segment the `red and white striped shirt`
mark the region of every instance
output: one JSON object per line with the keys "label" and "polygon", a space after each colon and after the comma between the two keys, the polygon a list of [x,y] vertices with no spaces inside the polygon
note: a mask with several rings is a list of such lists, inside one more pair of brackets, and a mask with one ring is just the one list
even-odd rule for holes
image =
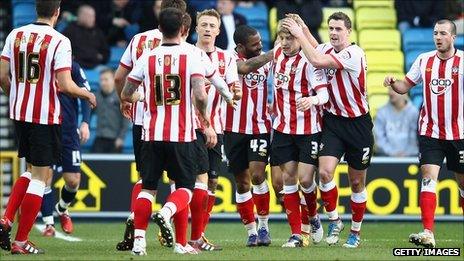
{"label": "red and white striped shirt", "polygon": [[[134,66],[139,58],[145,53],[150,51],[159,45],[161,41],[162,37],[162,33],[158,29],[154,29],[137,34],[133,37],[131,41],[127,47],[120,60],[120,65],[130,71]],[[143,102],[135,102],[132,107],[132,120],[135,125],[143,125],[143,115],[144,111]],[[140,86],[137,91],[143,94],[143,86]]]}
{"label": "red and white striped shirt", "polygon": [[317,50],[323,53],[331,55],[342,69],[325,69],[326,74],[329,82],[329,103],[326,104],[326,109],[331,113],[335,115],[352,118],[361,116],[367,114],[369,110],[367,98],[366,78],[367,68],[367,64],[364,51],[357,45],[353,44],[349,46],[337,53],[331,44],[325,43],[318,46]]}
{"label": "red and white striped shirt", "polygon": [[57,94],[58,90],[55,81],[55,73],[65,70],[71,70],[72,60],[72,54],[70,40],[55,30],[51,26],[41,23],[34,23],[13,30],[7,37],[1,56],[1,58],[10,62],[11,84],[9,100],[10,118],[19,121],[46,125],[61,124],[61,111],[60,102]]}
{"label": "red and white striped shirt", "polygon": [[[235,58],[230,55],[230,53],[221,49],[216,47],[215,51],[207,54],[213,65],[216,70],[228,85],[233,84],[239,81],[238,76],[237,67]],[[211,120],[211,124],[213,128],[217,134],[222,134],[224,129],[225,119],[226,104],[221,96],[214,86],[209,85],[206,89],[208,96],[208,103],[207,110]]]}
{"label": "red and white striped shirt", "polygon": [[464,79],[463,50],[456,50],[455,55],[447,60],[440,59],[436,54],[437,50],[421,54],[415,61],[404,79],[413,85],[423,82],[423,91],[424,99],[420,114],[418,130],[420,135],[443,140],[459,140],[464,139],[464,90],[463,83]]}
{"label": "red and white striped shirt", "polygon": [[308,110],[303,112],[296,110],[296,103],[301,97],[315,96],[317,91],[326,90],[328,85],[326,76],[323,70],[314,68],[309,62],[302,51],[293,56],[288,56],[283,53],[282,49],[279,45],[274,53],[275,68],[274,66],[275,105],[277,116],[274,120],[273,124],[273,128],[282,133],[296,135],[308,135],[317,133],[321,131],[322,106],[313,106]]}
{"label": "red and white striped shirt", "polygon": [[143,118],[143,129],[142,140],[147,141],[190,142],[196,139],[194,121],[194,112],[191,97],[191,77],[196,75],[203,77],[205,70],[197,53],[191,51],[181,45],[161,45],[142,57],[136,64],[134,68],[126,79],[136,84],[144,83],[145,111]]}
{"label": "red and white striped shirt", "polygon": [[[267,79],[271,64],[269,63],[246,75],[240,75],[240,81],[242,89],[242,98],[238,101],[235,109],[229,106],[227,107],[226,114],[226,118],[225,131],[246,134],[253,134],[270,133],[271,129],[271,120],[267,105],[268,93]],[[242,57],[236,52],[234,52],[234,56],[237,62],[239,60],[245,61],[247,58]]]}

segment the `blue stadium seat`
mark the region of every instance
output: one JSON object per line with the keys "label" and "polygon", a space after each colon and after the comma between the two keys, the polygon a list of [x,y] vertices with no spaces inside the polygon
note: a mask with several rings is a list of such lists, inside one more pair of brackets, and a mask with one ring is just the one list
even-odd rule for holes
{"label": "blue stadium seat", "polygon": [[433,38],[433,28],[412,28],[407,30],[403,34],[403,51],[407,53],[408,52],[414,50],[430,51],[435,49]]}
{"label": "blue stadium seat", "polygon": [[112,48],[111,46],[110,57],[108,63],[105,65],[114,69],[118,68],[119,62],[125,50],[125,48],[117,47],[118,46],[113,46]]}
{"label": "blue stadium seat", "polygon": [[248,25],[249,25],[259,30],[260,29],[268,28],[268,11],[266,6],[262,1],[258,1],[251,6],[250,7],[237,5],[234,11],[246,17]]}
{"label": "blue stadium seat", "polygon": [[13,27],[15,28],[34,22],[36,19],[35,1],[33,2],[28,2],[30,1],[25,2],[21,1],[23,2],[18,2],[13,4]]}
{"label": "blue stadium seat", "polygon": [[123,144],[123,153],[133,153],[133,144],[132,135],[132,131],[128,130],[126,133]]}
{"label": "blue stadium seat", "polygon": [[263,51],[268,51],[271,47],[270,33],[268,29],[267,28],[265,29],[259,30],[259,32],[261,36],[263,48]]}
{"label": "blue stadium seat", "polygon": [[90,86],[92,91],[94,92],[99,89],[99,74],[100,74],[99,70],[95,69],[84,69],[84,72],[86,76],[88,82]]}
{"label": "blue stadium seat", "polygon": [[463,50],[464,48],[464,35],[460,34],[462,35],[457,35],[455,42],[455,47],[458,49]]}
{"label": "blue stadium seat", "polygon": [[422,105],[423,101],[423,87],[422,83],[420,84],[419,84],[410,89],[409,94],[411,100],[415,107],[419,109]]}
{"label": "blue stadium seat", "polygon": [[419,55],[425,51],[422,50],[414,50],[407,52],[405,58],[405,70],[407,73],[410,69],[412,65]]}

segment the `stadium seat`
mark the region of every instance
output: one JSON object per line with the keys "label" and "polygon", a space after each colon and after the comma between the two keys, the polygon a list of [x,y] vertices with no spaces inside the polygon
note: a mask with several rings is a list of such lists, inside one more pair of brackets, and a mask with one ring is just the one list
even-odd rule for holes
{"label": "stadium seat", "polygon": [[413,51],[409,51],[405,53],[406,57],[405,58],[405,72],[408,72],[414,62],[421,53],[426,52],[422,50],[415,50]]}
{"label": "stadium seat", "polygon": [[123,145],[123,153],[133,153],[133,144],[132,131],[128,130],[124,138]]}
{"label": "stadium seat", "polygon": [[36,20],[35,1],[33,2],[35,3],[27,2],[19,2],[14,4],[13,7],[13,27],[16,28],[33,22]]}
{"label": "stadium seat", "polygon": [[404,32],[402,36],[403,46],[403,52],[407,53],[414,50],[429,51],[435,49],[433,38],[433,28],[410,28]]}
{"label": "stadium seat", "polygon": [[347,7],[343,8],[343,7],[338,8],[332,7],[325,7],[322,9],[323,15],[323,19],[321,24],[321,28],[328,28],[328,17],[334,13],[340,11],[348,15],[348,17],[351,19],[352,25],[353,28],[355,24],[355,16],[353,10],[353,9]]}
{"label": "stadium seat", "polygon": [[[384,86],[383,85],[384,79],[387,74],[387,73],[368,72],[367,77],[367,87],[368,95],[383,94],[387,94],[388,92],[388,88]],[[405,74],[401,73],[392,73],[394,74],[389,74],[395,77],[397,79],[403,79]]]}
{"label": "stadium seat", "polygon": [[271,36],[270,40],[273,41],[276,39],[277,27],[278,23],[277,14],[277,9],[274,7],[270,9],[269,14],[269,22],[270,36]]}
{"label": "stadium seat", "polygon": [[366,8],[361,8],[357,10],[356,15],[356,20],[357,30],[360,31],[364,29],[395,29],[397,21],[395,9],[385,8],[370,8],[364,7]]}
{"label": "stadium seat", "polygon": [[356,10],[362,7],[381,7],[394,9],[394,1],[392,0],[353,0],[353,8]]}
{"label": "stadium seat", "polygon": [[455,42],[455,47],[458,49],[463,50],[464,48],[464,35],[460,34],[462,35],[457,35]]}
{"label": "stadium seat", "polygon": [[261,29],[268,28],[268,12],[267,7],[263,2],[259,1],[256,2],[249,6],[245,6],[239,5],[236,6],[234,11],[246,17],[247,21],[247,24],[259,30]]}
{"label": "stadium seat", "polygon": [[359,34],[359,43],[361,47],[365,50],[400,50],[401,46],[401,39],[399,30],[393,29],[376,30],[368,29],[364,29]]}
{"label": "stadium seat", "polygon": [[99,90],[99,77],[100,73],[99,70],[95,69],[84,69],[84,73],[90,86],[92,91],[94,92],[98,90]]}
{"label": "stadium seat", "polygon": [[366,53],[367,59],[367,63],[368,71],[371,72],[398,73],[403,73],[404,65],[404,54],[400,51],[367,51]]}
{"label": "stadium seat", "polygon": [[115,69],[118,67],[119,63],[120,60],[125,50],[125,48],[114,46],[111,47],[109,62],[105,65],[111,68]]}
{"label": "stadium seat", "polygon": [[[322,41],[323,42],[325,43],[330,41],[328,29],[326,28],[320,28],[318,32],[319,32],[319,35]],[[353,42],[358,43],[358,34],[356,30],[354,29],[352,29],[352,31],[350,35],[350,42]]]}
{"label": "stadium seat", "polygon": [[372,118],[375,118],[376,114],[378,109],[386,104],[389,100],[389,95],[387,94],[373,94],[368,96],[368,100],[370,112]]}
{"label": "stadium seat", "polygon": [[409,94],[411,100],[415,107],[419,109],[422,105],[423,101],[423,87],[422,83],[420,84],[419,84],[410,89]]}

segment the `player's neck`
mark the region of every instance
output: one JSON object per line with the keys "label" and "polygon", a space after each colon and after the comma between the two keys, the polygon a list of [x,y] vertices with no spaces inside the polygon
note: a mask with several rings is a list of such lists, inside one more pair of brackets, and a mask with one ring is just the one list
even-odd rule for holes
{"label": "player's neck", "polygon": [[333,46],[334,50],[337,52],[339,52],[351,45],[351,43],[349,42],[347,42],[343,44],[338,46]]}
{"label": "player's neck", "polygon": [[49,18],[38,18],[36,22],[38,23],[42,23],[50,25],[52,28],[54,23],[53,20],[54,19]]}
{"label": "player's neck", "polygon": [[206,41],[199,41],[201,40],[197,41],[196,46],[204,51],[208,53],[213,52],[215,51],[216,47],[214,46],[214,42],[216,41],[210,41],[204,42]]}
{"label": "player's neck", "polygon": [[437,54],[438,58],[443,59],[441,60],[446,60],[454,56],[456,52],[456,50],[454,46],[451,48],[446,52],[441,52],[437,51]]}
{"label": "player's neck", "polygon": [[180,37],[169,38],[163,37],[162,42],[164,44],[180,44],[181,42],[181,37],[179,36]]}

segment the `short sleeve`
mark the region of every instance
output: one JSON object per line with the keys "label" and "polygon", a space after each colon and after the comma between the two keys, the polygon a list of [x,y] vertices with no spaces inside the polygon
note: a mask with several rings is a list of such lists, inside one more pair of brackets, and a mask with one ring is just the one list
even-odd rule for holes
{"label": "short sleeve", "polygon": [[314,68],[313,66],[307,66],[307,75],[311,75],[310,79],[309,80],[311,87],[316,91],[321,90],[319,89],[327,88],[328,84],[327,80],[326,75],[323,70]]}
{"label": "short sleeve", "polygon": [[204,72],[203,73],[206,78],[210,78],[211,77],[215,74],[216,70],[213,64],[206,53],[202,50],[198,50],[200,51],[195,54],[201,57],[198,58],[201,60],[202,67],[204,68]]}
{"label": "short sleeve", "polygon": [[127,80],[137,84],[141,84],[142,80],[143,82],[144,74],[144,68],[148,66],[147,64],[148,62],[148,55],[144,54],[138,61],[135,65],[132,70],[129,74],[127,78]]}
{"label": "short sleeve", "polygon": [[[188,63],[190,70],[190,76],[197,75],[205,76],[205,73],[211,73],[211,68],[206,68],[205,65],[206,67],[205,59],[201,57],[201,53],[197,52],[191,52],[189,56]],[[212,73],[213,75],[215,72],[214,67]]]}
{"label": "short sleeve", "polygon": [[420,68],[422,58],[420,55],[419,58],[418,56],[408,72],[405,77],[405,80],[409,83],[414,86],[420,83],[422,80]]}
{"label": "short sleeve", "polygon": [[228,63],[227,65],[225,79],[227,84],[230,84],[239,81],[238,74],[237,64],[235,59],[229,55],[228,58]]}
{"label": "short sleeve", "polygon": [[9,62],[12,56],[12,48],[13,36],[15,33],[15,31],[12,31],[7,37],[5,41],[5,45],[4,46],[1,54],[1,58],[7,60]]}
{"label": "short sleeve", "polygon": [[69,69],[71,69],[72,65],[72,53],[71,44],[69,39],[65,38],[59,43],[58,44],[54,59],[54,69],[55,71],[59,71]]}
{"label": "short sleeve", "polygon": [[362,55],[363,54],[354,48],[350,48],[348,47],[337,53],[330,54],[341,68],[353,72],[357,75],[358,75],[362,68],[362,65],[361,60],[363,59]]}
{"label": "short sleeve", "polygon": [[133,52],[131,52],[134,39],[133,37],[131,41],[125,50],[120,60],[120,65],[128,70],[131,70],[133,66],[131,54]]}

